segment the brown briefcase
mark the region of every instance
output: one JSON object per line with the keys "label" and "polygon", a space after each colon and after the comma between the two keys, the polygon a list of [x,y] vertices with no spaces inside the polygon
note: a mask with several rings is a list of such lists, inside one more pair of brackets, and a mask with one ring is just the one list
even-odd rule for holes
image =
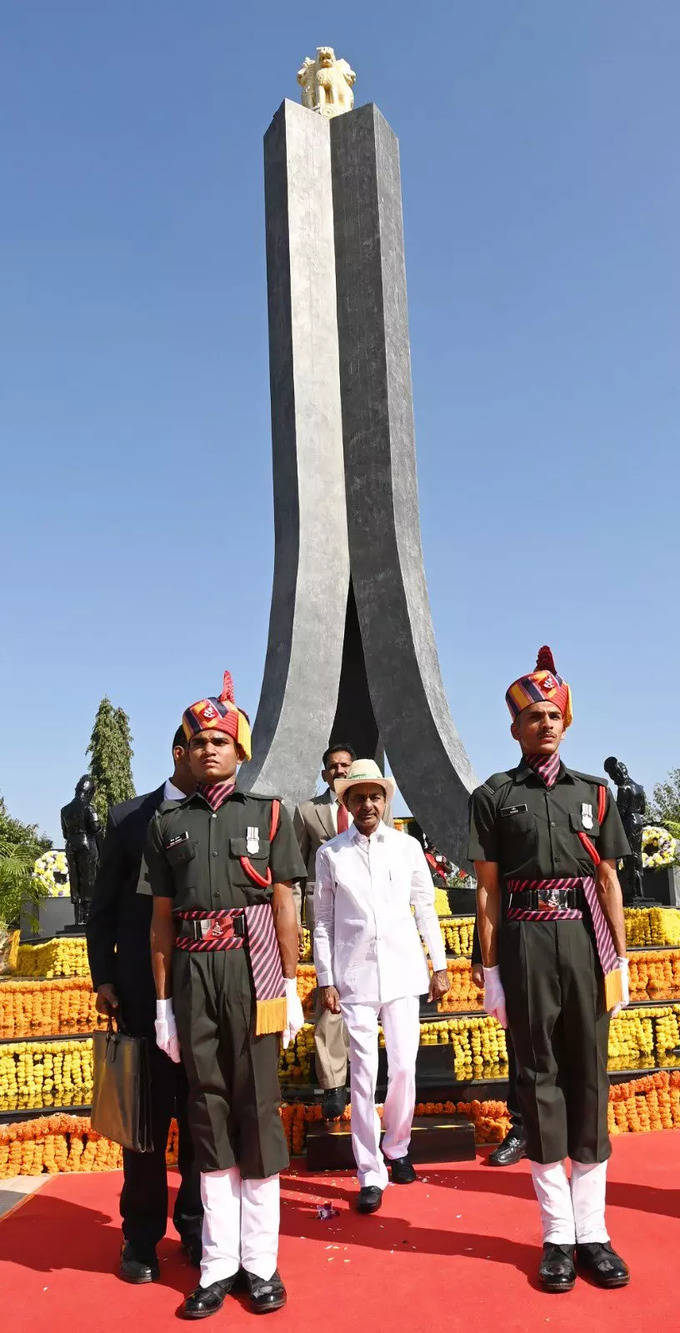
{"label": "brown briefcase", "polygon": [[150,1072],[147,1040],[142,1037],[133,1037],[114,1029],[113,1024],[109,1019],[108,1030],[93,1033],[93,1092],[91,1116],[92,1129],[128,1149],[138,1152],[152,1152]]}

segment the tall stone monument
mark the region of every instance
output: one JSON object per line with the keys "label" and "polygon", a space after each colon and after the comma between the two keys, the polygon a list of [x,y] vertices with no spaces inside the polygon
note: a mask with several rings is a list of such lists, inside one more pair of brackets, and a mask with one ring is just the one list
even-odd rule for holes
{"label": "tall stone monument", "polygon": [[376,755],[384,746],[400,790],[434,843],[460,864],[465,854],[468,796],[476,780],[447,704],[438,660],[424,571],[419,521],[398,140],[373,103],[352,110],[353,98],[317,92],[321,81],[350,90],[355,76],[345,61],[333,76],[326,47],[317,49],[317,62],[306,61],[299,74],[305,106],[283,101],[265,136],[265,195],[275,520],[275,567],[267,653],[261,697],[253,733],[253,759],[241,771],[240,785],[297,802],[313,792],[321,756],[330,738],[349,740],[362,755]]}

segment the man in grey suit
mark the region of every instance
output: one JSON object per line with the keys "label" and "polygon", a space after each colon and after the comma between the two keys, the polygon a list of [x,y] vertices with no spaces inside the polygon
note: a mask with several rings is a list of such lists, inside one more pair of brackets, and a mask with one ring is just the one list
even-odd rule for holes
{"label": "man in grey suit", "polygon": [[[327,786],[323,794],[299,804],[294,811],[293,822],[301,852],[307,867],[307,878],[303,893],[298,885],[294,891],[299,927],[303,922],[311,933],[314,928],[313,902],[315,883],[315,861],[318,848],[347,828],[349,817],[346,807],[338,801],[334,788],[335,780],[345,778],[356,756],[352,745],[339,741],[330,744],[323,757],[322,777]],[[348,1040],[342,1016],[321,1008],[317,998],[315,1013],[315,1061],[317,1078],[322,1090],[322,1111],[325,1121],[338,1120],[348,1100],[346,1085]],[[386,824],[393,826],[391,811],[387,805],[383,819]]]}

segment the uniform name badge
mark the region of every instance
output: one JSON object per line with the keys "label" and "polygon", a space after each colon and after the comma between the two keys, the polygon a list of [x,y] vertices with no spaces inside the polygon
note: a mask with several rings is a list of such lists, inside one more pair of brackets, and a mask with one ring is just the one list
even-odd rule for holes
{"label": "uniform name badge", "polygon": [[593,829],[593,812],[592,805],[588,803],[582,803],[582,822],[584,829]]}
{"label": "uniform name badge", "polygon": [[247,827],[247,851],[249,855],[257,855],[259,852],[259,827]]}

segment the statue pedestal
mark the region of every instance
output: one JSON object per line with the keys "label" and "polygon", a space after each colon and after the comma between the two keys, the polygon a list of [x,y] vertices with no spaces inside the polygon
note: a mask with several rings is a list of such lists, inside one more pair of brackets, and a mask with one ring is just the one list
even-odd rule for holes
{"label": "statue pedestal", "polygon": [[49,898],[41,900],[35,909],[28,901],[22,908],[20,919],[21,939],[23,941],[31,937],[52,938],[61,932],[73,929],[73,905],[69,896],[64,898]]}
{"label": "statue pedestal", "polygon": [[654,870],[646,870],[643,874],[643,886],[646,897],[653,900],[655,904],[680,908],[680,866],[675,865]]}

